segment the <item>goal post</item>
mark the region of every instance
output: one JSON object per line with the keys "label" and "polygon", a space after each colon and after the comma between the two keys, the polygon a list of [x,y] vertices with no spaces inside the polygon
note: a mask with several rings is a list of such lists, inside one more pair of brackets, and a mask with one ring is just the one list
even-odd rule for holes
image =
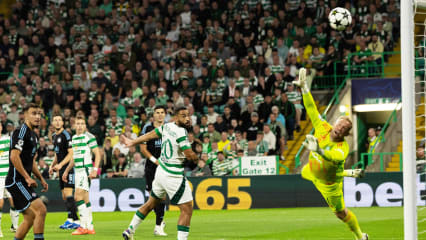
{"label": "goal post", "polygon": [[416,141],[415,100],[414,51],[414,15],[413,0],[403,0],[401,3],[400,19],[401,23],[401,74],[402,104],[403,148],[403,178],[404,200],[404,240],[413,240],[417,239],[417,225],[416,196],[416,165],[415,161],[416,157],[415,151],[416,147]]}

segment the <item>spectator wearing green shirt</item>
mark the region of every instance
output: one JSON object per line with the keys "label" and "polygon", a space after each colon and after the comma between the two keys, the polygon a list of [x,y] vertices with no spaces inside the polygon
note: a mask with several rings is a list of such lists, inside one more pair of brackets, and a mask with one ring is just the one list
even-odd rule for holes
{"label": "spectator wearing green shirt", "polygon": [[167,100],[169,100],[169,98],[165,93],[165,89],[161,87],[157,90],[158,94],[157,97],[155,99],[156,105],[163,105],[165,106],[167,104]]}
{"label": "spectator wearing green shirt", "polygon": [[213,175],[216,176],[223,176],[230,175],[230,174],[232,170],[232,162],[227,159],[222,151],[219,151],[217,154],[217,158],[214,162],[213,160]]}
{"label": "spectator wearing green shirt", "polygon": [[373,57],[371,54],[371,50],[367,48],[366,43],[363,39],[360,39],[359,42],[359,49],[354,57],[354,61],[357,66],[357,73],[360,74],[364,74],[368,73],[369,69],[369,65],[371,67],[372,64],[371,63],[373,59]]}
{"label": "spectator wearing green shirt", "polygon": [[262,131],[258,131],[256,141],[256,148],[257,156],[267,156],[268,154],[269,149],[268,144],[264,139],[264,132]]}
{"label": "spectator wearing green shirt", "polygon": [[210,141],[216,143],[220,141],[221,140],[221,136],[220,133],[215,130],[214,126],[215,125],[211,123],[209,124],[208,125],[208,129],[207,133],[204,133],[208,135],[206,136],[209,136]]}

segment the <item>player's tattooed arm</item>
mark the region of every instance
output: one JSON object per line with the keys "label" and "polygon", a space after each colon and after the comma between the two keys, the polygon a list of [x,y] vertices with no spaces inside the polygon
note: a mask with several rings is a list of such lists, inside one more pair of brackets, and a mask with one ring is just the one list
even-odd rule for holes
{"label": "player's tattooed arm", "polygon": [[91,173],[90,174],[90,178],[96,178],[98,174],[98,170],[100,165],[101,157],[101,155],[99,147],[95,147],[97,148],[92,149],[92,153],[93,152],[95,156],[95,160],[94,167]]}
{"label": "player's tattooed arm", "polygon": [[141,136],[135,139],[130,139],[122,135],[119,137],[123,138],[125,145],[128,147],[134,146],[141,143],[146,142],[153,139],[157,139],[161,136],[154,130],[148,133]]}
{"label": "player's tattooed arm", "polygon": [[198,157],[196,153],[190,148],[189,149],[185,149],[183,152],[185,156],[187,159],[196,163],[198,163],[199,158]]}

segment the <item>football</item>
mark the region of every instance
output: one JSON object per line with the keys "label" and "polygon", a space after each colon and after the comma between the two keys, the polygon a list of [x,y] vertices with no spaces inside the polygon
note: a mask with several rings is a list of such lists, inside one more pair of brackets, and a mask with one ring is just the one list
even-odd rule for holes
{"label": "football", "polygon": [[329,19],[330,26],[334,29],[340,31],[344,30],[346,27],[350,25],[352,21],[352,17],[350,12],[346,9],[344,8],[338,7],[331,10],[328,17]]}

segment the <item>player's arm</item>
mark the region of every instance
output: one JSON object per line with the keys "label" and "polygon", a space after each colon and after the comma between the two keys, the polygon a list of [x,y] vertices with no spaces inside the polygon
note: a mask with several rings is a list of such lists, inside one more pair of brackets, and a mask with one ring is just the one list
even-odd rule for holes
{"label": "player's arm", "polygon": [[37,153],[36,155],[33,159],[33,163],[32,172],[35,176],[38,180],[39,179],[43,187],[42,192],[46,192],[48,189],[48,185],[47,183],[40,172],[38,168],[36,160],[37,156]]}
{"label": "player's arm", "polygon": [[63,168],[63,166],[69,163],[73,157],[73,150],[74,149],[70,148],[69,147],[68,152],[66,156],[61,162],[62,163],[57,164],[55,170],[59,170]]}
{"label": "player's arm", "polygon": [[143,155],[149,160],[155,164],[158,165],[158,162],[156,157],[151,154],[147,148],[147,147],[146,143],[142,143],[141,145],[140,143],[140,148]]}
{"label": "player's arm", "polygon": [[184,154],[187,160],[192,161],[196,163],[198,163],[199,158],[198,157],[196,153],[192,150],[191,145],[188,140],[188,138],[186,132],[185,130],[182,135],[176,139],[180,149]]}
{"label": "player's arm", "polygon": [[130,139],[126,137],[123,135],[121,135],[121,138],[123,138],[124,142],[127,147],[129,147],[146,142],[153,139],[157,139],[161,137],[161,132],[160,127],[153,130],[148,133],[138,137],[139,138],[134,139]]}
{"label": "player's arm", "polygon": [[71,157],[69,163],[62,176],[62,181],[66,182],[67,184],[68,180],[68,174],[70,170],[74,167],[74,157]]}
{"label": "player's arm", "polygon": [[306,77],[306,69],[302,67],[299,71],[298,81],[292,81],[295,85],[299,86],[302,90],[303,101],[308,115],[311,120],[313,125],[315,129],[321,127],[321,122],[323,121],[318,111],[314,100],[311,94],[307,84]]}
{"label": "player's arm", "polygon": [[194,162],[194,163],[198,163],[198,159],[199,161],[197,154],[191,149],[193,148],[189,148],[184,150],[183,151],[183,152],[186,158],[187,159]]}
{"label": "player's arm", "polygon": [[57,155],[55,152],[55,156],[53,161],[49,167],[49,175],[52,175],[54,170],[56,171],[56,169],[54,169],[57,164]]}
{"label": "player's arm", "polygon": [[[37,186],[35,182],[31,177],[25,170],[22,163],[20,156],[21,151],[20,151],[16,149],[12,149],[10,157],[10,159],[14,167],[18,172],[19,174],[23,176],[27,183],[30,185],[30,182],[32,187],[36,187]],[[30,181],[31,179],[33,181]],[[34,181],[34,185],[33,183]]]}
{"label": "player's arm", "polygon": [[96,146],[96,147],[92,149],[92,153],[96,156],[95,157],[94,167],[90,175],[91,178],[96,178],[98,174],[98,170],[100,165],[101,158],[101,154],[99,149],[100,148]]}

